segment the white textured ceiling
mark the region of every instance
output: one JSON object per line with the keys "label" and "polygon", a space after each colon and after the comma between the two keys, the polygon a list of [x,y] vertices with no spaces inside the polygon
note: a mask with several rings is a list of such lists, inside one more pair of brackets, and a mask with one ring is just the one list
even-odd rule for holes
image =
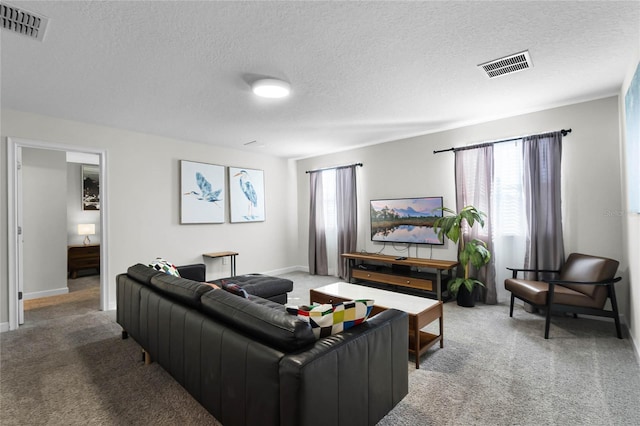
{"label": "white textured ceiling", "polygon": [[[110,2],[8,1],[12,4],[51,18],[43,43],[1,30],[1,107],[177,138],[294,158],[311,156],[616,94],[640,42],[640,2],[515,2],[246,2],[126,1]],[[529,49],[534,66],[530,70],[490,80],[476,67],[480,63]],[[282,78],[292,83],[292,96],[283,100],[257,99],[248,84],[259,76]]]}

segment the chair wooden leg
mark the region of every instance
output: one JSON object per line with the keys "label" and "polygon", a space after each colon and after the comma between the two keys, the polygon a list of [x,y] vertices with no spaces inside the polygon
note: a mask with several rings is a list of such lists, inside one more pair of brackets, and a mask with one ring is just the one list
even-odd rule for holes
{"label": "chair wooden leg", "polygon": [[544,338],[547,339],[549,338],[550,321],[551,317],[551,310],[550,306],[547,306],[546,318],[545,325],[545,333]]}
{"label": "chair wooden leg", "polygon": [[514,299],[515,298],[513,293],[511,294],[510,307],[510,317],[513,317]]}
{"label": "chair wooden leg", "polygon": [[545,329],[545,333],[544,338],[548,340],[549,332],[551,316],[551,311],[554,289],[554,284],[550,283],[549,284],[549,290],[547,298],[546,314]]}
{"label": "chair wooden leg", "polygon": [[614,318],[617,336],[619,339],[623,339],[622,335],[617,304],[614,287],[614,285],[609,283],[608,287],[609,291],[609,295],[611,300],[612,309],[614,313]]}

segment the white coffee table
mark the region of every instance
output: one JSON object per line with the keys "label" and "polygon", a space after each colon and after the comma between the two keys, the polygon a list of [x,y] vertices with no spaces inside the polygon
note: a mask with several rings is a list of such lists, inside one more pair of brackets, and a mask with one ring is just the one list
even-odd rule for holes
{"label": "white coffee table", "polygon": [[[414,353],[416,366],[418,370],[420,358],[429,348],[439,341],[443,349],[443,305],[441,301],[435,300],[343,282],[338,282],[310,290],[310,302],[315,303],[336,303],[358,299],[374,299],[373,315],[390,308],[401,310],[409,314],[409,353]],[[437,319],[439,320],[439,335],[421,331],[421,329]]]}

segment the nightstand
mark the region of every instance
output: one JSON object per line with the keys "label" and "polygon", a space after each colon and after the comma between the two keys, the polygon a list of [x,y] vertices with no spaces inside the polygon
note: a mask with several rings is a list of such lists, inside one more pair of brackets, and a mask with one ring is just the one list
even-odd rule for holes
{"label": "nightstand", "polygon": [[100,270],[100,244],[92,244],[88,245],[68,245],[68,272],[70,277],[74,279],[77,277],[77,271],[85,269],[96,269],[99,274]]}

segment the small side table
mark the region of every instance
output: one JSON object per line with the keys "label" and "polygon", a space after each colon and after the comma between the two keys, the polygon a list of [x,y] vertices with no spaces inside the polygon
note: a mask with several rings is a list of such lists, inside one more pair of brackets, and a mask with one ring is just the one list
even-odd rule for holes
{"label": "small side table", "polygon": [[236,276],[236,256],[239,254],[236,252],[228,251],[224,251],[222,252],[217,252],[205,253],[204,252],[203,257],[208,258],[215,258],[230,257],[231,259],[231,276]]}

